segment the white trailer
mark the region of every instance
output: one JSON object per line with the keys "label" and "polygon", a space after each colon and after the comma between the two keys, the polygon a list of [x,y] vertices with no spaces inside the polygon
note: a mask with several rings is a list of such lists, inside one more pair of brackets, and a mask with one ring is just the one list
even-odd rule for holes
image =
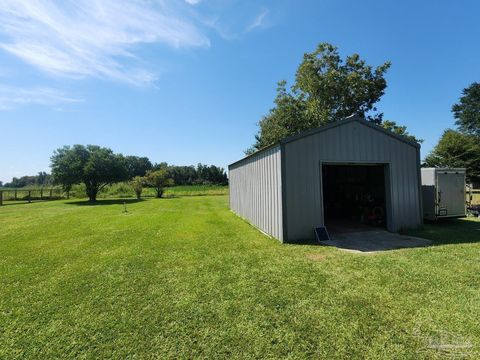
{"label": "white trailer", "polygon": [[466,208],[466,169],[462,168],[421,168],[422,187],[423,209],[424,218],[428,220],[436,220],[442,218],[453,218],[464,217],[467,215]]}

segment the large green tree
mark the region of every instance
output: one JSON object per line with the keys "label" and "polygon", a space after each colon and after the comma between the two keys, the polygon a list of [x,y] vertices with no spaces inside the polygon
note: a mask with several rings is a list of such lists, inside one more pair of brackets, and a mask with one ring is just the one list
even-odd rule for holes
{"label": "large green tree", "polygon": [[413,135],[409,133],[406,126],[399,125],[394,121],[388,120],[384,120],[380,123],[383,128],[392,132],[395,134],[403,136],[408,139],[415,142],[419,143],[423,143],[423,139],[419,139]]}
{"label": "large green tree", "polygon": [[467,177],[469,181],[478,183],[480,180],[480,142],[478,141],[478,137],[450,129],[447,129],[443,134],[438,143],[428,156],[425,159],[425,165],[429,167],[442,167],[463,168],[467,168]]}
{"label": "large green tree", "polygon": [[458,103],[452,106],[452,112],[459,130],[457,131],[449,129],[444,132],[437,145],[425,159],[425,166],[444,167],[463,167],[467,169],[467,179],[472,182],[476,183],[480,183],[480,83],[472,83],[470,86],[464,89]]}
{"label": "large green tree", "polygon": [[73,147],[65,146],[56,150],[51,158],[51,163],[52,173],[55,182],[61,184],[64,188],[68,188],[75,184],[84,183],[86,188],[86,192],[90,201],[96,201],[97,193],[106,186],[110,184],[128,179],[128,173],[125,158],[120,154],[116,154],[110,149],[101,147],[94,145],[74,145]]}
{"label": "large green tree", "polygon": [[456,125],[459,126],[459,130],[464,133],[478,136],[480,140],[480,83],[475,82],[463,90],[462,95],[459,100],[459,103],[452,106],[452,111],[456,120]]}
{"label": "large green tree", "polygon": [[128,174],[129,179],[133,179],[135,177],[141,177],[145,175],[148,170],[152,170],[153,166],[149,159],[147,157],[131,156],[126,156],[125,158]]}
{"label": "large green tree", "polygon": [[369,120],[381,123],[382,115],[378,113],[375,105],[381,98],[387,85],[384,75],[390,66],[390,62],[386,62],[375,68],[369,65],[356,54],[348,56],[343,61],[336,47],[327,43],[321,43],[314,52],[305,54],[302,62],[298,68],[293,86],[289,90],[285,81],[279,82],[274,106],[270,111],[259,123],[259,132],[256,136],[256,142],[246,153],[250,153],[280,140],[285,137],[313,128],[343,119],[353,114],[357,114]]}

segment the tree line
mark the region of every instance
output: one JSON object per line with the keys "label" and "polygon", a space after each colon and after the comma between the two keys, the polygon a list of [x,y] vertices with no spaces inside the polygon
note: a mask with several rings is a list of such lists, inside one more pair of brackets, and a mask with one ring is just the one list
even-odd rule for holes
{"label": "tree line", "polygon": [[39,172],[38,175],[28,176],[23,176],[19,178],[13,177],[11,182],[8,182],[4,184],[0,181],[0,187],[13,188],[20,188],[30,186],[37,186],[39,187],[53,185],[53,179],[51,175],[45,172]]}
{"label": "tree line", "polygon": [[114,153],[111,149],[94,145],[75,145],[73,146],[65,146],[56,150],[51,158],[51,169],[54,183],[61,184],[65,191],[69,191],[73,185],[82,183],[85,185],[86,193],[90,201],[95,201],[99,192],[108,185],[125,181],[131,181],[138,198],[140,197],[143,187],[152,187],[156,189],[157,197],[162,197],[165,187],[176,185],[205,184],[227,184],[228,180],[225,172],[222,168],[200,164],[196,167],[185,167],[171,166],[166,163],[153,165],[147,157],[130,156]]}
{"label": "tree line", "polygon": [[65,192],[69,192],[74,184],[85,184],[86,194],[91,201],[95,201],[99,192],[108,185],[120,182],[130,182],[138,195],[139,187],[152,187],[156,189],[157,197],[161,197],[165,187],[176,185],[228,185],[228,178],[224,169],[213,165],[181,166],[170,165],[164,162],[155,165],[146,157],[130,156],[114,153],[111,149],[94,145],[74,145],[72,146],[65,146],[56,150],[51,158],[51,174],[42,172],[34,176],[24,176],[20,178],[13,178],[11,182],[2,185],[3,187],[18,188],[29,186],[36,186],[61,185]]}

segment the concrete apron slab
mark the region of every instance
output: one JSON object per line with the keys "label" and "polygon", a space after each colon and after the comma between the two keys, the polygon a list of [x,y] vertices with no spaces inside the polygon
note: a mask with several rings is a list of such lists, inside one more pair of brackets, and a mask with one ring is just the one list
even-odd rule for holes
{"label": "concrete apron slab", "polygon": [[384,230],[375,230],[371,231],[366,231],[346,233],[334,234],[332,239],[328,241],[320,241],[322,245],[332,246],[349,251],[360,252],[376,252],[383,251],[406,248],[424,247],[431,245],[431,241],[421,238],[391,233]]}

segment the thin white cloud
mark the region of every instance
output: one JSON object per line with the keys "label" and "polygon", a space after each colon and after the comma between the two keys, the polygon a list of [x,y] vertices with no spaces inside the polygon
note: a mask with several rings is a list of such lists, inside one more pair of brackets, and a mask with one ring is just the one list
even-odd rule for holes
{"label": "thin white cloud", "polygon": [[56,106],[62,104],[69,104],[83,102],[82,99],[71,97],[56,89],[45,87],[40,87],[28,89],[10,86],[0,85],[0,111],[11,110],[25,105],[32,104],[39,105]]}
{"label": "thin white cloud", "polygon": [[[270,10],[266,8],[262,8],[259,10],[257,5],[244,6],[244,3],[239,2],[235,2],[234,5],[228,6],[223,9],[223,11],[212,11],[206,16],[200,16],[199,19],[204,25],[215,30],[223,39],[230,41],[239,39],[247,33],[257,29],[263,29],[273,25]],[[252,14],[257,13],[253,18]]]}
{"label": "thin white cloud", "polygon": [[[233,40],[255,29],[270,26],[273,19],[268,9],[264,9],[251,21],[252,17],[259,9],[257,4],[245,3],[239,0],[224,1],[176,0],[0,0],[0,50],[14,56],[44,73],[71,79],[95,78],[106,79],[139,86],[152,85],[164,69],[158,69],[158,62],[164,60],[145,55],[146,45],[161,44],[175,49],[184,48],[209,47],[210,42],[206,34],[212,28],[224,39]],[[27,104],[45,105],[60,111],[72,111],[66,104],[83,101],[51,87],[33,83],[22,88],[0,84],[0,110],[12,109]],[[0,69],[3,84],[15,76],[15,67],[7,69]]]}
{"label": "thin white cloud", "polygon": [[261,27],[265,26],[265,21],[267,16],[269,12],[268,9],[263,9],[255,18],[246,28],[246,32],[248,32]]}
{"label": "thin white cloud", "polygon": [[[62,1],[46,0],[31,1],[27,0],[1,0],[0,8],[0,48],[47,73],[75,78],[90,77],[108,78],[136,85],[143,85],[151,83],[157,79],[156,73],[149,71],[137,56],[138,45],[149,43],[162,43],[174,48],[187,47],[209,47],[209,41],[195,25],[178,14],[170,2],[157,2],[137,0],[66,0]],[[192,4],[198,0],[187,0]]]}
{"label": "thin white cloud", "polygon": [[217,16],[218,17],[207,19],[209,18],[202,19],[204,25],[212,29],[222,38],[229,41],[238,39],[240,36],[238,32],[234,30],[230,29],[230,26],[223,24],[223,23],[219,17]]}

